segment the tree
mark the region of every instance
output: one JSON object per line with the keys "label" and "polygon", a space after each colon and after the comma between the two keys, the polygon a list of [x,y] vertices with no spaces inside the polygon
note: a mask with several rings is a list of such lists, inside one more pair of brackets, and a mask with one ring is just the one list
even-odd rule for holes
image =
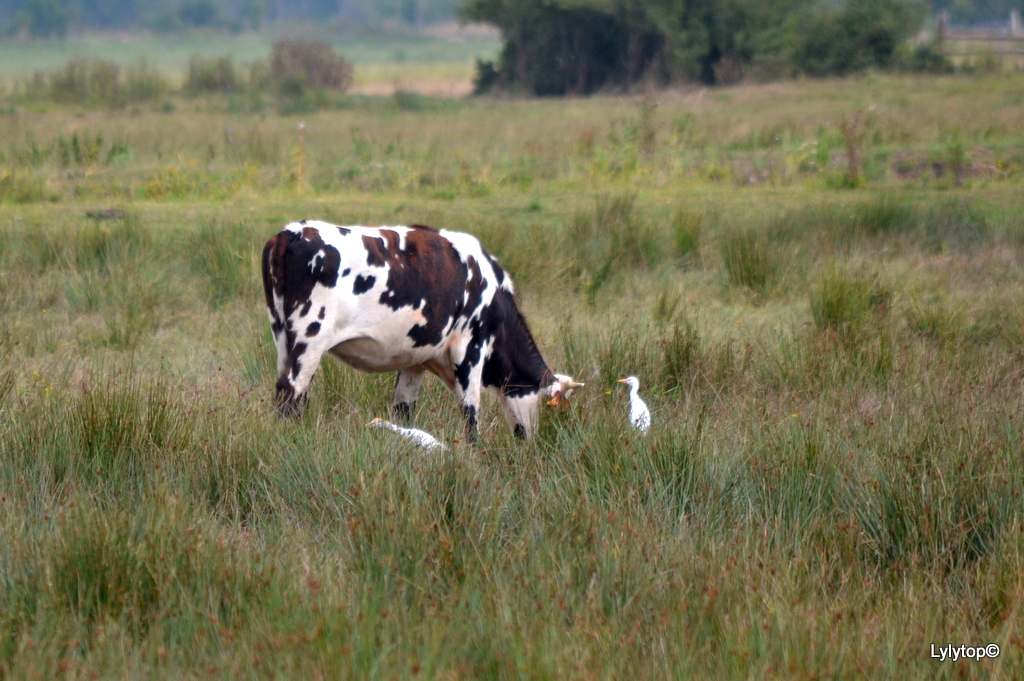
{"label": "tree", "polygon": [[205,27],[218,25],[220,22],[220,8],[211,0],[185,0],[178,8],[177,14],[182,24],[186,26],[195,27]]}
{"label": "tree", "polygon": [[829,0],[470,0],[461,8],[463,17],[492,24],[500,29],[506,42],[497,64],[481,62],[476,82],[479,90],[489,86],[541,95],[586,94],[603,87],[627,87],[646,79],[663,83],[671,81],[699,81],[710,84],[732,82],[753,73],[770,76],[801,72],[817,76],[891,64],[895,48],[919,25],[924,15],[917,0],[846,0],[837,6]]}
{"label": "tree", "polygon": [[19,23],[33,36],[47,38],[64,38],[67,34],[69,22],[69,15],[65,8],[56,0],[29,0],[21,14]]}

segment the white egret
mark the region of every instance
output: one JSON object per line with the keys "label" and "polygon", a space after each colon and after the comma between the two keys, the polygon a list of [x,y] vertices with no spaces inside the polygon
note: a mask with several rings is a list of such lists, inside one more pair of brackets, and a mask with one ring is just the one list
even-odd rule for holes
{"label": "white egret", "polygon": [[630,421],[634,429],[639,430],[642,434],[646,435],[650,427],[651,421],[650,412],[646,404],[639,396],[639,379],[633,375],[624,379],[619,379],[618,382],[627,384],[630,388]]}
{"label": "white egret", "polygon": [[447,448],[444,444],[425,431],[413,428],[405,428],[380,418],[375,418],[366,426],[371,427],[385,428],[397,434],[405,440],[427,450],[439,449],[444,452]]}

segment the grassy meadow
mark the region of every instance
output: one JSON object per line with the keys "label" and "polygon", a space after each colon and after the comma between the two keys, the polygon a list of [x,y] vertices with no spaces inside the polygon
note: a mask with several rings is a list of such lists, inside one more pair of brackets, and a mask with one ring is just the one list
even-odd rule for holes
{"label": "grassy meadow", "polygon": [[[0,134],[0,678],[853,679],[1015,679],[1024,673],[1024,75],[918,78],[884,75],[561,101],[434,99],[402,90],[391,96],[352,96],[340,107],[292,116],[241,97],[169,95],[167,102],[110,111],[35,103],[4,105]],[[365,224],[425,223],[475,233],[511,272],[525,313],[550,365],[587,382],[566,411],[546,411],[536,440],[514,441],[492,395],[485,400],[478,446],[465,445],[456,401],[435,379],[427,379],[415,423],[452,444],[448,453],[428,456],[364,424],[386,412],[393,380],[324,361],[302,422],[276,419],[272,404],[274,354],[262,298],[257,257],[264,242],[287,222],[305,217]],[[654,418],[648,438],[629,430],[625,390],[615,380],[636,373]],[[930,645],[1000,645],[998,659],[931,660]]]}

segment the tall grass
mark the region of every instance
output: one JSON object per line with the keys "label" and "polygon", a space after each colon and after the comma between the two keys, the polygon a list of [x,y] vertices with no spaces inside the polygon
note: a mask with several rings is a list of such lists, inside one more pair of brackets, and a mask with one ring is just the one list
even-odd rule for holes
{"label": "tall grass", "polygon": [[737,228],[722,236],[719,247],[727,280],[730,284],[748,289],[754,293],[763,296],[769,292],[777,278],[781,264],[781,256],[769,241],[767,235],[758,230]]}
{"label": "tall grass", "polygon": [[[960,188],[930,179],[877,179],[870,166],[889,144],[927,145],[925,98],[964,113],[974,104],[946,96],[954,85],[981,102],[1011,95],[1003,82],[934,81],[896,88],[883,77],[877,91],[903,96],[922,122],[903,134],[895,117],[879,114],[883,140],[864,137],[860,187],[826,192],[811,170],[777,170],[773,184],[741,187],[708,179],[708,163],[729,167],[773,140],[776,163],[813,135],[837,100],[864,92],[861,82],[777,84],[805,96],[798,112],[767,90],[744,86],[687,98],[685,134],[662,129],[679,115],[670,96],[645,115],[655,137],[648,154],[623,132],[638,117],[632,101],[470,102],[410,112],[383,100],[306,118],[306,188],[287,183],[298,120],[202,110],[223,101],[201,96],[173,111],[71,115],[63,109],[0,126],[2,169],[40,179],[61,201],[0,204],[0,677],[217,676],[367,678],[1015,678],[1021,675],[1022,509],[1022,314],[1020,206],[1014,173],[987,180],[967,173]],[[476,234],[513,275],[521,307],[549,366],[587,382],[562,409],[544,407],[536,439],[515,440],[492,393],[482,400],[479,445],[465,444],[457,400],[433,377],[424,382],[414,422],[451,445],[445,454],[426,454],[364,424],[387,412],[393,376],[363,374],[325,357],[302,421],[277,419],[273,406],[276,359],[260,285],[258,249],[284,223],[307,216],[364,224],[426,223]],[[930,643],[1000,644],[999,659],[948,664],[929,658]],[[646,438],[629,427],[627,391],[615,379],[637,374],[653,420]],[[77,141],[104,139],[98,162],[73,161]],[[122,162],[103,162],[113,139],[133,150]],[[998,128],[1009,118],[994,105],[981,120]],[[70,147],[62,166],[59,137]]]}

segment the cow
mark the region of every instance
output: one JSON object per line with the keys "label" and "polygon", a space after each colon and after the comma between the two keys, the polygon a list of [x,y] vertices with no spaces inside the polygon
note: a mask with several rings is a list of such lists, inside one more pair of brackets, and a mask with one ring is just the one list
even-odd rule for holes
{"label": "cow", "polygon": [[305,220],[289,224],[266,243],[261,260],[266,303],[278,354],[275,402],[280,414],[300,416],[310,384],[325,352],[364,372],[398,371],[391,404],[394,415],[407,423],[412,418],[425,371],[435,374],[460,400],[469,441],[475,441],[482,389],[492,387],[499,391],[506,419],[516,436],[526,440],[536,429],[540,399],[550,398],[549,404],[560,404],[572,388],[583,386],[568,376],[553,373],[543,359],[514,297],[513,285],[510,277],[474,236],[420,225],[386,227],[340,226],[319,221]]}

